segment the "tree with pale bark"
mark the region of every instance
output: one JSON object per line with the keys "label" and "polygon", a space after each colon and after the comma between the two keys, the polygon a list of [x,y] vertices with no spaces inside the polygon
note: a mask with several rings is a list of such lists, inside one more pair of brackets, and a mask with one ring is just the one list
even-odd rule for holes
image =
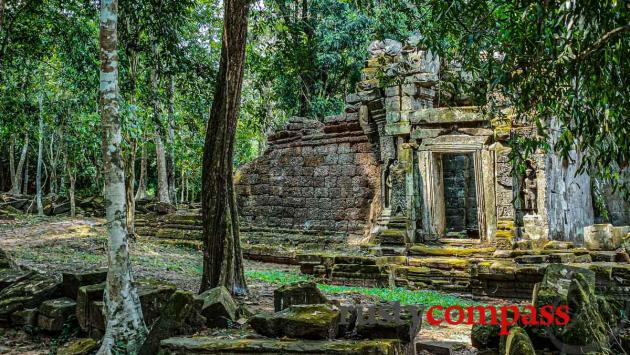
{"label": "tree with pale bark", "polygon": [[122,141],[119,113],[119,97],[118,74],[119,59],[117,44],[118,5],[117,0],[102,0],[100,18],[100,57],[101,61],[100,78],[100,105],[103,138],[102,143],[105,185],[104,190],[108,236],[108,272],[104,295],[106,323],[106,330],[98,354],[137,353],[144,342],[147,332],[138,295],[134,285],[129,255],[128,238],[125,221],[126,213],[124,172],[121,149]]}

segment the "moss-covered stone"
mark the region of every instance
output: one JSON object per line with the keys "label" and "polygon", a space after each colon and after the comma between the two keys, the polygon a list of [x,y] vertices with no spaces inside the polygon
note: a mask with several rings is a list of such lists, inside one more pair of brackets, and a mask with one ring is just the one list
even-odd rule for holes
{"label": "moss-covered stone", "polygon": [[159,350],[160,341],[170,337],[192,334],[204,326],[206,322],[206,318],[200,314],[201,305],[199,301],[195,300],[195,296],[192,292],[179,290],[173,293],[163,308],[159,318],[150,330],[145,341],[139,353],[141,355],[147,355],[156,354]]}
{"label": "moss-covered stone", "polygon": [[56,355],[86,355],[90,354],[97,349],[97,343],[94,339],[88,338],[81,338],[72,341],[58,349]]}
{"label": "moss-covered stone", "polygon": [[274,291],[274,310],[277,312],[287,308],[293,305],[308,304],[323,304],[328,303],[328,301],[314,282],[302,281],[295,283],[284,285],[275,290]]}
{"label": "moss-covered stone", "polygon": [[421,316],[419,309],[413,308],[408,309],[395,307],[387,303],[368,305],[358,307],[356,322],[352,336],[364,339],[372,339],[376,338],[389,339],[398,339],[404,344],[412,343],[420,330],[421,324]]}
{"label": "moss-covered stone", "polygon": [[206,291],[194,297],[196,300],[201,303],[201,313],[206,319],[206,325],[211,328],[226,328],[236,321],[236,317],[237,305],[226,287],[217,287]]}
{"label": "moss-covered stone", "polygon": [[263,354],[267,355],[284,354],[317,354],[340,355],[362,355],[366,354],[381,355],[398,355],[403,353],[400,341],[387,339],[369,340],[338,340],[334,341],[310,340],[298,340],[250,339],[219,339],[208,337],[193,337],[191,338],[173,338],[162,340],[159,355],[217,354]]}
{"label": "moss-covered stone", "polygon": [[102,269],[89,270],[74,272],[64,272],[62,275],[62,291],[64,296],[73,299],[77,299],[79,288],[83,286],[97,284],[104,282],[107,276],[107,268],[100,268]]}
{"label": "moss-covered stone", "polygon": [[0,292],[0,320],[8,321],[11,314],[22,309],[39,307],[40,304],[46,300],[60,296],[61,282],[57,278],[45,275],[35,275],[27,279],[13,284]]}
{"label": "moss-covered stone", "polygon": [[103,301],[103,297],[105,286],[105,282],[99,284],[89,285],[79,287],[76,303],[76,315],[80,328],[85,332],[90,332],[90,322],[92,309],[90,304],[94,301]]}
{"label": "moss-covered stone", "polygon": [[450,270],[451,269],[467,269],[471,264],[470,260],[462,258],[455,258],[433,257],[420,258],[418,257],[409,257],[409,266],[417,266]]}
{"label": "moss-covered stone", "polygon": [[340,312],[329,305],[317,304],[319,305],[295,305],[276,313],[272,315],[258,314],[250,319],[250,324],[255,331],[262,335],[273,337],[285,337],[304,339],[334,339],[337,334],[340,317]]}
{"label": "moss-covered stone", "polygon": [[60,332],[63,328],[64,324],[72,322],[76,325],[76,302],[72,299],[66,297],[62,298],[45,301],[39,308],[38,325],[41,329],[50,332]]}
{"label": "moss-covered stone", "polygon": [[413,255],[441,256],[467,256],[477,254],[489,254],[493,253],[497,249],[494,247],[471,248],[473,247],[462,248],[441,246],[432,246],[421,244],[414,244],[410,249],[410,254]]}
{"label": "moss-covered stone", "polygon": [[495,349],[499,347],[500,338],[499,334],[500,330],[500,326],[488,325],[482,325],[476,324],[472,326],[471,335],[471,342],[472,346],[476,348],[481,350],[488,349]]}
{"label": "moss-covered stone", "polygon": [[0,269],[0,291],[1,291],[10,286],[18,282],[25,280],[34,275],[34,273],[30,271],[23,271],[15,269]]}
{"label": "moss-covered stone", "polygon": [[534,347],[527,333],[522,328],[518,327],[512,327],[509,332],[508,336],[501,339],[500,349],[500,353],[506,355],[536,355]]}
{"label": "moss-covered stone", "polygon": [[551,264],[546,268],[545,275],[537,291],[534,295],[533,304],[538,307],[549,304],[565,304],[567,301],[567,297],[571,280],[578,274],[582,274],[586,282],[593,288],[595,284],[595,273],[589,269],[559,264]]}
{"label": "moss-covered stone", "polygon": [[608,321],[614,322],[614,319],[604,319],[604,315],[600,312],[600,308],[610,317],[612,312],[608,308],[607,302],[595,296],[593,286],[587,279],[584,274],[576,273],[572,279],[569,288],[567,298],[571,315],[571,320],[569,324],[563,328],[560,334],[563,343],[576,349],[580,349],[584,353],[612,354],[608,334],[609,325]]}

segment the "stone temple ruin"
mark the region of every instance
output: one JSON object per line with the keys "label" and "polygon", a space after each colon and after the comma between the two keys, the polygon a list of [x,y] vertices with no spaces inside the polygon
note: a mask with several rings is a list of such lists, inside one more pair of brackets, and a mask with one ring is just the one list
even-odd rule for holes
{"label": "stone temple ruin", "polygon": [[[413,44],[387,40],[374,42],[356,92],[347,96],[344,113],[321,121],[293,117],[285,127],[270,135],[265,154],[241,168],[234,179],[241,222],[241,236],[244,258],[282,263],[300,264],[301,272],[319,277],[330,283],[367,286],[402,286],[414,289],[434,289],[516,299],[529,299],[536,283],[541,283],[547,266],[558,263],[595,269],[598,292],[622,298],[630,294],[630,259],[625,250],[630,250],[630,208],[627,201],[599,186],[611,223],[601,223],[601,213],[594,208],[591,179],[587,174],[575,175],[579,158],[570,163],[553,154],[540,151],[530,154],[520,175],[510,163],[509,137],[536,134],[535,128],[516,121],[507,106],[500,117],[491,117],[480,107],[471,106],[472,100],[451,81],[459,69]],[[139,215],[137,233],[177,242],[201,239],[199,211],[189,210],[161,216]]]}
{"label": "stone temple ruin", "polygon": [[[558,159],[553,153],[536,152],[528,157],[524,175],[513,173],[507,141],[510,136],[535,134],[535,127],[519,124],[509,118],[489,118],[479,107],[469,106],[470,101],[465,95],[448,93],[446,83],[441,87],[440,77],[454,69],[441,67],[441,59],[409,43],[386,40],[373,42],[357,93],[347,95],[345,114],[325,118],[324,123],[302,118],[291,119],[287,127],[269,136],[269,148],[263,156],[242,169],[237,178],[238,201],[244,224],[249,230],[279,228],[292,232],[316,231],[333,236],[365,237],[380,245],[378,253],[384,255],[402,255],[410,244],[460,239],[506,247],[514,240],[560,240],[582,243],[583,227],[595,223],[590,189],[576,187],[589,184],[589,177],[584,175],[557,181]],[[614,225],[624,225],[630,222],[629,205],[609,196],[616,210],[609,211]],[[576,169],[571,166],[562,172],[570,176]],[[577,204],[557,209],[559,205],[572,202]]]}

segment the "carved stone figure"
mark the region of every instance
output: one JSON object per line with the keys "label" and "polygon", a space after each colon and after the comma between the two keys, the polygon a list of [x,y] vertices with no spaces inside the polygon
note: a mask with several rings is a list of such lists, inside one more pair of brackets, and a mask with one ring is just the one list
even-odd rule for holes
{"label": "carved stone figure", "polygon": [[536,213],[537,199],[537,186],[535,172],[533,168],[530,165],[526,170],[523,186],[524,210],[527,212],[534,214]]}

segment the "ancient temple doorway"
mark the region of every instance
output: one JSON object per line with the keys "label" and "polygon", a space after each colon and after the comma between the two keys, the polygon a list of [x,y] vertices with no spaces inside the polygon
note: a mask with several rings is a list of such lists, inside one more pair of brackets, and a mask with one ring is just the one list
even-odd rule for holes
{"label": "ancient temple doorway", "polygon": [[474,157],[472,153],[445,153],[441,155],[443,187],[444,215],[444,237],[451,238],[479,238],[479,229]]}

